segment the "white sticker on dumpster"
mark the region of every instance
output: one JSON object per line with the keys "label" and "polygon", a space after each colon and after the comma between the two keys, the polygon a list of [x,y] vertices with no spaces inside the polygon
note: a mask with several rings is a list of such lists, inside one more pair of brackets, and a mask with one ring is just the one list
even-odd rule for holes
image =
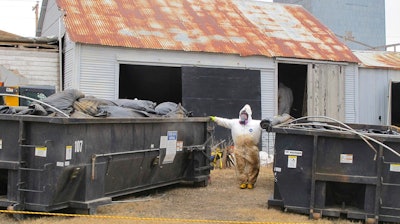
{"label": "white sticker on dumpster", "polygon": [[46,157],[47,155],[47,147],[35,147],[35,156],[42,157]]}
{"label": "white sticker on dumpster", "polygon": [[288,168],[296,168],[297,166],[297,156],[290,155],[292,156],[288,156]]}
{"label": "white sticker on dumpster", "polygon": [[175,157],[177,150],[177,135],[178,135],[177,131],[168,131],[167,134],[166,154],[163,162],[164,163],[172,163]]}
{"label": "white sticker on dumpster", "polygon": [[285,150],[284,153],[284,155],[292,156],[290,155],[297,156],[302,156],[302,151],[294,150]]}
{"label": "white sticker on dumpster", "polygon": [[351,164],[353,163],[353,154],[340,154],[340,163]]}
{"label": "white sticker on dumpster", "polygon": [[72,158],[72,146],[66,146],[66,160],[71,160]]}
{"label": "white sticker on dumpster", "polygon": [[177,151],[183,151],[183,141],[177,141],[177,147],[176,145]]}
{"label": "white sticker on dumpster", "polygon": [[165,149],[163,148],[167,148],[167,136],[161,136],[160,139],[160,148]]}
{"label": "white sticker on dumpster", "polygon": [[390,171],[393,172],[400,172],[400,164],[390,164]]}
{"label": "white sticker on dumpster", "polygon": [[2,139],[0,139],[0,149],[2,149]]}

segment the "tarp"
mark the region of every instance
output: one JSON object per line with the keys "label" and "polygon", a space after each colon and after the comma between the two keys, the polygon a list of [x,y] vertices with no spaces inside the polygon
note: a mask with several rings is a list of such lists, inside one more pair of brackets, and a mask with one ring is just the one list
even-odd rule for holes
{"label": "tarp", "polygon": [[149,100],[131,99],[119,99],[112,101],[98,98],[91,96],[86,97],[81,91],[74,89],[70,89],[56,93],[40,101],[31,103],[28,107],[19,107],[18,111],[14,108],[5,106],[0,107],[0,113],[7,114],[32,115],[45,116],[68,116],[76,118],[81,118],[100,117],[104,118],[111,117],[127,118],[146,117],[170,117],[179,118],[192,116],[179,102],[179,104],[172,102],[164,102],[157,105],[156,103]]}

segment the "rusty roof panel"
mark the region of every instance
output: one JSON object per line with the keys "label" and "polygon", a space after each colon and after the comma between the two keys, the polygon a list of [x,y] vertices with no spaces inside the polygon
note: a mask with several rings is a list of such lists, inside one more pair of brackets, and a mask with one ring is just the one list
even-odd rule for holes
{"label": "rusty roof panel", "polygon": [[356,55],[361,62],[361,66],[363,67],[372,68],[384,68],[389,69],[400,70],[400,52],[377,51],[354,51],[353,53]]}
{"label": "rusty roof panel", "polygon": [[359,62],[358,60],[346,46],[338,40],[332,32],[300,6],[247,0],[101,0],[57,0],[59,7],[65,11],[64,20],[67,32],[72,40],[76,42],[91,44],[134,48],[157,49],[234,54],[243,56],[258,55],[269,57],[283,57],[335,61]]}

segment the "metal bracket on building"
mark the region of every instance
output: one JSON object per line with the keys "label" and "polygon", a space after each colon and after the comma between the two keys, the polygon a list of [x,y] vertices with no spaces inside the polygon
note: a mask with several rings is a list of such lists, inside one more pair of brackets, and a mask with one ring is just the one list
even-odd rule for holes
{"label": "metal bracket on building", "polygon": [[95,178],[95,166],[97,158],[103,157],[107,157],[112,158],[112,156],[122,155],[126,155],[139,153],[152,152],[156,151],[160,152],[160,149],[158,148],[154,148],[152,149],[140,150],[121,152],[112,153],[100,154],[93,154],[92,157],[92,167],[91,180],[93,181]]}

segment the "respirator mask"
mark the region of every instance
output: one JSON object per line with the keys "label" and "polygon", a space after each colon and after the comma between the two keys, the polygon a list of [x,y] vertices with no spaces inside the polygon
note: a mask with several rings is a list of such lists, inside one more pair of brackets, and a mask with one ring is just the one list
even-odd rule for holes
{"label": "respirator mask", "polygon": [[243,125],[247,123],[248,119],[248,117],[247,113],[242,113],[241,115],[240,113],[240,118],[239,123]]}

